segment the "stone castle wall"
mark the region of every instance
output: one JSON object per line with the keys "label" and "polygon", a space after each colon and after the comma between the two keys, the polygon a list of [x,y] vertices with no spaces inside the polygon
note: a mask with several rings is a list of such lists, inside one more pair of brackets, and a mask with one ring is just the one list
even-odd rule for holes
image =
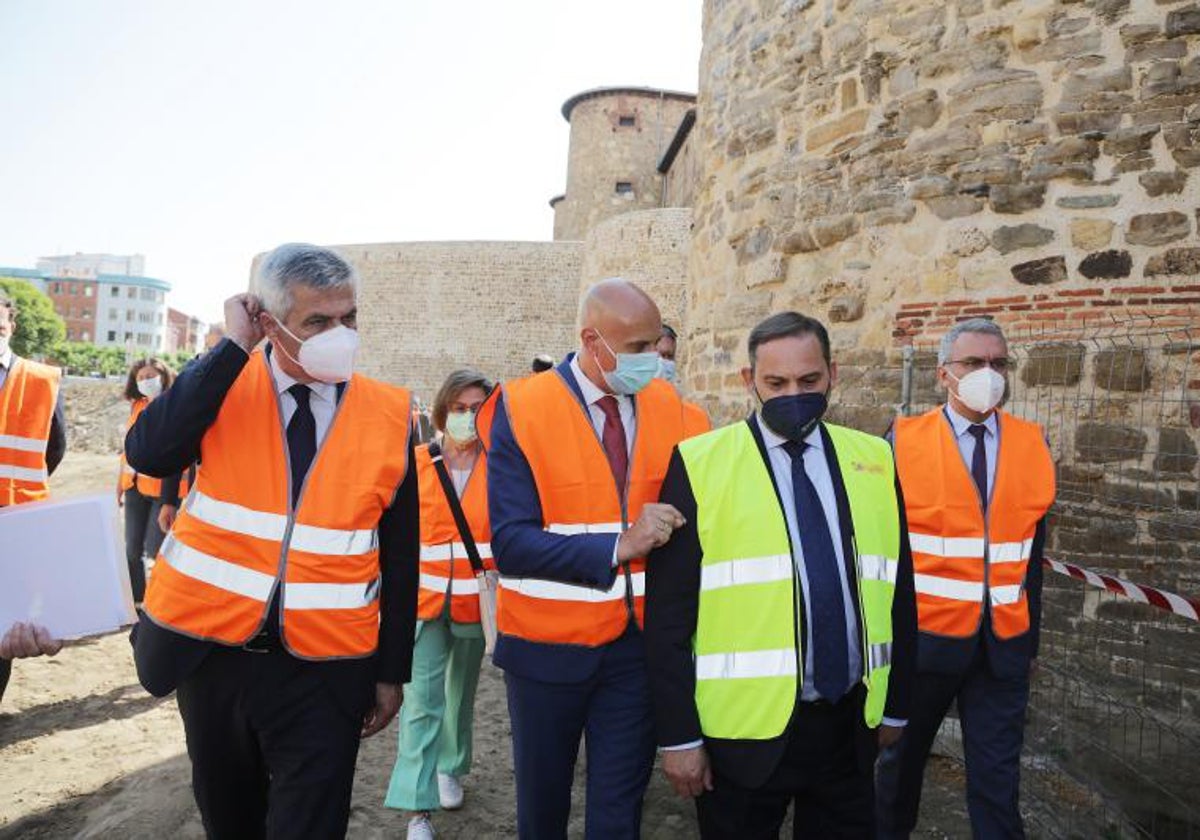
{"label": "stone castle wall", "polygon": [[[918,0],[783,0],[755,3],[706,0],[696,143],[703,162],[696,200],[688,326],[693,353],[687,381],[722,418],[739,414],[745,403],[735,375],[749,327],[768,313],[793,306],[829,321],[842,359],[869,371],[896,357],[895,345],[940,332],[962,314],[997,314],[1003,320],[1112,318],[1130,305],[1184,320],[1199,299],[1193,277],[1200,269],[1200,5],[1146,0],[1016,3],[1000,0],[929,3]],[[935,301],[960,307],[943,318]]]}
{"label": "stone castle wall", "polygon": [[434,242],[334,246],[356,267],[361,277],[359,326],[362,342],[357,368],[367,375],[407,387],[428,404],[449,371],[469,365],[500,381],[526,374],[533,355],[545,352],[559,358],[572,347],[583,252],[580,243],[488,242]]}
{"label": "stone castle wall", "polygon": [[[608,218],[635,210],[658,208],[662,203],[662,177],[655,169],[684,115],[694,105],[688,98],[650,93],[617,92],[583,99],[574,105],[570,113],[571,130],[565,198],[555,205],[554,236],[556,240],[582,240],[595,225]],[[616,192],[617,181],[631,183],[632,192],[621,194]],[[634,125],[621,125],[622,117],[633,120]]]}
{"label": "stone castle wall", "polygon": [[670,208],[635,212],[621,215],[600,223],[590,231],[584,245],[584,255],[580,290],[601,279],[619,276],[636,283],[654,298],[660,309],[664,321],[680,332],[684,331],[687,291],[687,279],[691,216],[691,208]]}

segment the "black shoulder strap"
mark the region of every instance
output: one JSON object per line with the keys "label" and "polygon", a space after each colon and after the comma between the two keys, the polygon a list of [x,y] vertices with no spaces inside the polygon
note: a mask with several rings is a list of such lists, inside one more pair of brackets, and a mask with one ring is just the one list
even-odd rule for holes
{"label": "black shoulder strap", "polygon": [[465,548],[473,570],[477,575],[485,570],[480,557],[451,477],[445,465],[440,446],[437,442],[429,443],[428,450]]}

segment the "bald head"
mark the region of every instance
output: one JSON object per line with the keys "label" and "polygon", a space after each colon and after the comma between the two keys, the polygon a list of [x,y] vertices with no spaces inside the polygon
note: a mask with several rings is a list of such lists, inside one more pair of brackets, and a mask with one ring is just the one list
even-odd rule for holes
{"label": "bald head", "polygon": [[635,284],[621,278],[610,278],[599,282],[588,288],[580,301],[579,322],[581,347],[580,362],[586,375],[600,387],[606,388],[601,371],[613,371],[616,366],[615,354],[652,352],[662,330],[660,312],[653,299]]}

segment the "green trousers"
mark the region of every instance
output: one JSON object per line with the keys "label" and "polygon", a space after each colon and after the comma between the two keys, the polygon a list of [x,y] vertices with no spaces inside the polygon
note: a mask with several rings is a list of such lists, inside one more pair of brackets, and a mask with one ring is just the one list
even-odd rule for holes
{"label": "green trousers", "polygon": [[417,630],[411,681],[404,688],[404,700],[400,718],[398,754],[385,800],[386,807],[414,811],[432,811],[440,807],[436,776],[438,772],[458,777],[469,772],[472,759],[473,706],[485,644],[480,624],[455,624],[445,615],[437,620],[420,622]]}

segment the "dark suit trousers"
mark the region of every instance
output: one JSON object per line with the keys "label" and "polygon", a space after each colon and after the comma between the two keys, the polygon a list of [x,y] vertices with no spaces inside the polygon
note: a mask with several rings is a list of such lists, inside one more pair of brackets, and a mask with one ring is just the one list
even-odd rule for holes
{"label": "dark suit trousers", "polygon": [[143,602],[146,585],[145,567],[142,560],[143,554],[153,559],[157,554],[164,538],[157,521],[161,503],[159,499],[142,494],[135,486],[128,489],[124,494],[125,538],[126,554],[134,602]]}
{"label": "dark suit trousers", "polygon": [[653,725],[642,635],[638,630],[630,630],[605,648],[599,667],[589,679],[575,683],[548,683],[517,676],[510,671],[505,675],[512,732],[517,793],[518,829],[521,840],[559,840],[566,837],[574,772],[581,736],[586,738],[587,772],[585,835],[590,840],[635,840],[639,837],[643,799],[653,765],[655,749]]}
{"label": "dark suit trousers", "polygon": [[787,745],[780,763],[762,787],[752,789],[742,788],[714,767],[714,789],[696,800],[701,836],[705,840],[761,840],[778,837],[790,803],[794,803],[793,838],[872,838],[874,827],[874,792],[870,762],[862,761],[859,752],[863,694],[854,690],[835,706],[824,702],[799,704],[790,726]]}
{"label": "dark suit trousers", "polygon": [[177,697],[193,771],[193,790],[208,837],[214,840],[262,838],[339,838],[345,835],[361,727],[373,687],[370,661],[317,663],[299,660],[281,651],[257,653],[216,645],[200,666],[178,686]]}
{"label": "dark suit trousers", "polygon": [[926,762],[941,723],[952,702],[956,701],[961,725],[967,777],[967,800],[973,835],[978,840],[1025,837],[1018,805],[1020,758],[1029,688],[1028,674],[1018,677],[996,677],[987,663],[986,646],[981,643],[965,673],[957,675],[923,672],[916,675],[909,722],[899,743],[884,751],[878,764],[877,799],[880,838],[907,838],[916,825]]}

